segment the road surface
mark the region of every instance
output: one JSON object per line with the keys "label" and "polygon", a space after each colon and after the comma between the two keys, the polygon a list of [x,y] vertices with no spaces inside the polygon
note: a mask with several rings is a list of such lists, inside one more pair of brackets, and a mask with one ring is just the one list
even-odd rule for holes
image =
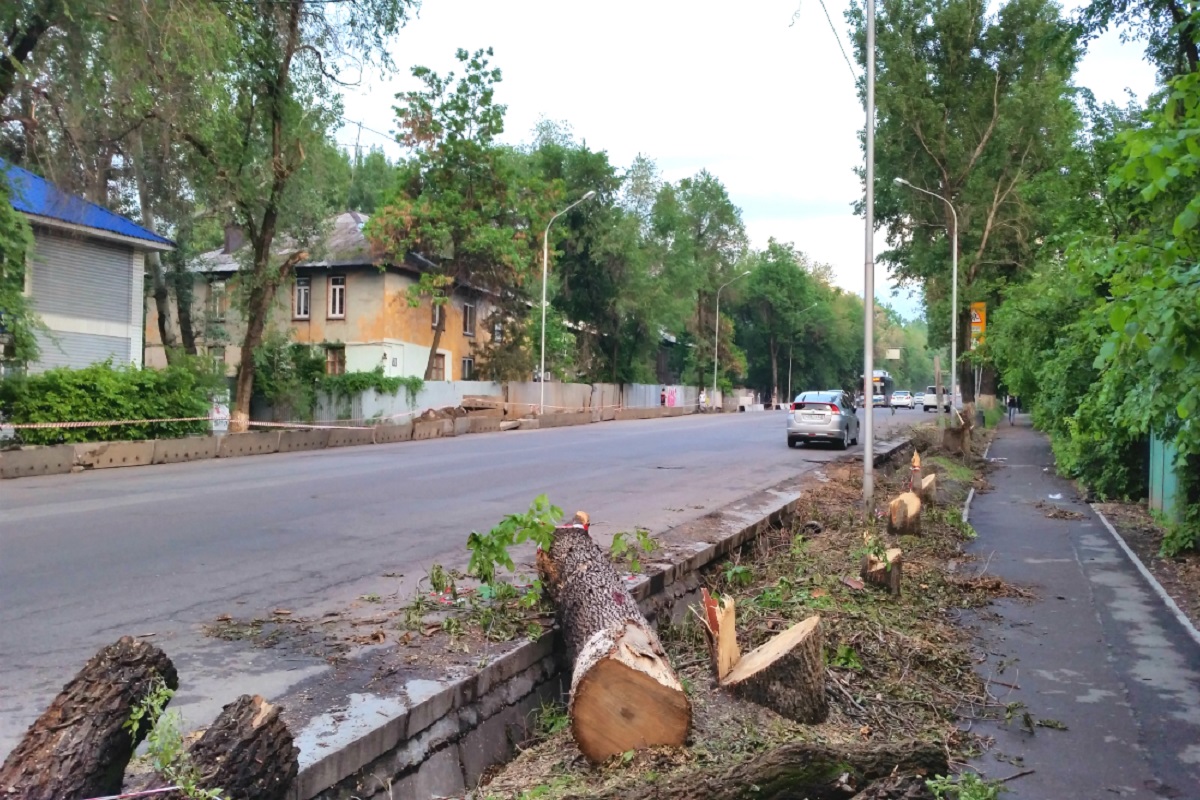
{"label": "road surface", "polygon": [[[487,530],[506,514],[525,509],[540,492],[568,512],[586,508],[600,537],[639,526],[660,532],[793,476],[840,454],[822,446],[791,450],[786,445],[783,414],[767,412],[626,422],[126,469],[0,482],[0,754],[8,753],[23,732],[88,657],[123,634],[149,635],[174,658],[183,684],[176,702],[190,722],[205,723],[232,697],[231,676],[253,674],[253,690],[271,697],[320,667],[274,663],[271,653],[205,638],[200,627],[224,612],[245,618],[283,606],[308,615],[331,609],[364,594],[397,592],[396,572],[418,577],[429,564],[466,565],[465,537],[472,530]],[[917,422],[920,412],[877,413],[878,433]]]}

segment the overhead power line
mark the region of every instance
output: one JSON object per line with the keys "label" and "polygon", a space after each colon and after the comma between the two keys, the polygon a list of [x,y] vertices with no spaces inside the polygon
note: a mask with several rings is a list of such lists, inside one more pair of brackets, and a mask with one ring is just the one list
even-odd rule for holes
{"label": "overhead power line", "polygon": [[[851,73],[853,79],[857,82],[858,75],[851,61],[843,44],[842,39],[828,11],[825,0],[819,0],[830,28],[846,63]],[[800,14],[799,6],[794,13],[789,27],[793,27]]]}

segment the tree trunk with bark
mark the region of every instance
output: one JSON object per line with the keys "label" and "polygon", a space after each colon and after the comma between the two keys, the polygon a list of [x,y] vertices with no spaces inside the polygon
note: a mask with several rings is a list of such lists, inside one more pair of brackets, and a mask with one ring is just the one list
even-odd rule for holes
{"label": "tree trunk with bark", "polygon": [[[433,380],[433,374],[442,335],[445,329],[446,307],[448,303],[441,305],[436,305],[436,298],[430,301],[434,303],[434,307],[439,309],[437,324],[434,328],[433,336],[426,368],[424,375],[423,380],[428,381]],[[539,380],[544,380],[544,376],[539,376]],[[443,373],[443,381],[445,377]]]}
{"label": "tree trunk with bark", "polygon": [[860,568],[860,576],[864,582],[870,583],[887,589],[893,595],[897,596],[901,595],[902,566],[903,562],[902,551],[898,548],[891,548],[886,551],[885,560],[870,554],[863,556]]}
{"label": "tree trunk with bark", "polygon": [[769,349],[771,361],[772,379],[772,384],[771,403],[779,402],[778,353],[779,346],[776,337],[771,336],[769,340]]}
{"label": "tree trunk with bark", "polygon": [[[196,777],[198,789],[221,790],[221,796],[230,800],[284,800],[298,772],[298,750],[278,708],[258,696],[243,695],[225,707],[220,715],[188,749],[185,763]],[[139,791],[164,788],[175,784],[164,776],[154,776],[143,785],[129,788]],[[177,791],[154,796],[163,800],[186,800],[186,795]]]}
{"label": "tree trunk with bark", "polygon": [[[160,255],[155,251],[148,251],[145,256],[146,266],[151,276],[152,288],[157,317],[157,326],[167,362],[170,363],[175,357],[179,344],[174,327],[171,323],[169,291]],[[132,152],[131,161],[138,190],[140,211],[143,227],[153,232],[157,232],[157,228],[152,193],[148,182],[142,134],[141,129],[134,129],[130,140]]]}
{"label": "tree trunk with bark", "polygon": [[580,512],[573,523],[556,529],[550,551],[538,551],[537,560],[541,580],[556,607],[559,624],[573,668],[568,710],[573,737],[586,757],[596,763],[623,752],[659,745],[682,746],[690,729],[691,705],[669,662],[662,645],[609,560],[588,533],[587,515]]}
{"label": "tree trunk with bark", "polygon": [[158,647],[125,637],[99,651],[61,691],[49,707],[32,725],[0,769],[0,796],[33,800],[58,800],[119,794],[125,768],[135,749],[148,732],[146,725],[139,728],[136,739],[124,727],[134,707],[143,702],[159,677],[171,690],[178,688],[178,677],[172,661]]}
{"label": "tree trunk with bark", "polygon": [[810,800],[843,800],[850,795],[847,786],[860,788],[894,773],[930,775],[947,774],[948,764],[945,746],[915,740],[896,744],[834,746],[808,742],[797,742],[769,751],[721,773],[698,771],[689,775],[673,776],[669,784],[647,784],[634,794],[624,787],[619,797],[664,800],[702,797],[706,800],[783,800],[787,798],[806,798]]}

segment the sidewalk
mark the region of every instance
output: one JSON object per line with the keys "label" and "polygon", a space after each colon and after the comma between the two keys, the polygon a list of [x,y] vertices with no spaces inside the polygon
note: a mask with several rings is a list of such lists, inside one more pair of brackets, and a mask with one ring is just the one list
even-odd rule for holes
{"label": "sidewalk", "polygon": [[1049,442],[1021,416],[1014,427],[1002,422],[988,455],[996,468],[989,477],[994,490],[975,495],[969,517],[979,536],[969,549],[979,560],[972,566],[1036,592],[1037,601],[1001,600],[979,615],[981,674],[992,681],[992,693],[1003,703],[1013,704],[1009,723],[974,722],[973,732],[995,738],[994,746],[972,764],[988,778],[1005,778],[1032,770],[1008,783],[1005,797],[1024,800],[1200,798],[1200,645],[1129,559],[1104,524],[1067,481],[1055,476]]}

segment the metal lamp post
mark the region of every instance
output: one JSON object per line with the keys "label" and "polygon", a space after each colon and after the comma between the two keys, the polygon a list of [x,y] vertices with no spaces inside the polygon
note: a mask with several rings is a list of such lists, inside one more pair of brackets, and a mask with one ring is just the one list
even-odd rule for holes
{"label": "metal lamp post", "polygon": [[957,382],[957,336],[958,314],[957,290],[958,282],[958,222],[956,212],[950,200],[943,196],[917,186],[902,178],[896,177],[894,182],[938,199],[945,203],[952,215],[953,224],[952,241],[952,309],[951,332],[950,397],[951,408],[955,407]]}
{"label": "metal lamp post", "polygon": [[[864,408],[868,399],[873,397],[874,345],[874,261],[873,248],[874,226],[874,155],[875,99],[875,0],[866,0],[865,14],[866,27],[865,55],[866,65],[865,90],[865,160],[864,179],[865,199],[864,206],[865,228],[864,290]],[[865,508],[869,514],[873,509],[874,431],[873,406],[865,414],[865,426],[863,464],[863,496]]]}
{"label": "metal lamp post", "polygon": [[714,354],[713,377],[713,402],[715,402],[717,387],[718,350],[719,348],[719,318],[720,296],[721,291],[727,286],[740,278],[750,274],[750,270],[746,270],[720,286],[716,294],[716,314],[714,324]]}
{"label": "metal lamp post", "polygon": [[595,190],[588,192],[579,199],[552,217],[546,227],[543,239],[543,270],[542,274],[540,368],[539,375],[540,392],[539,407],[539,415],[544,414],[544,402],[546,370],[545,363],[545,347],[547,304],[548,252],[548,237],[551,226],[555,220],[581,203],[595,196]]}

